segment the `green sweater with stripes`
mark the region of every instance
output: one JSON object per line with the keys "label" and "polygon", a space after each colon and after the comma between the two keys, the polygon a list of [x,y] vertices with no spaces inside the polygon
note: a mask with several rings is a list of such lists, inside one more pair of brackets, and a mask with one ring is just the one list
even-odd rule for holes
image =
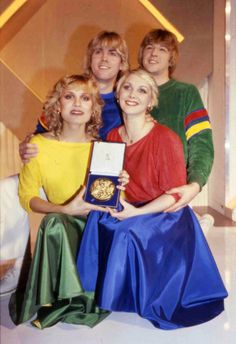
{"label": "green sweater with stripes", "polygon": [[159,105],[152,110],[152,115],[158,122],[167,126],[177,133],[182,140],[188,176],[188,183],[197,182],[201,187],[206,184],[212,168],[214,157],[214,151],[211,126],[208,114],[204,106],[197,88],[193,85],[177,81],[177,80],[172,79],[159,87]]}

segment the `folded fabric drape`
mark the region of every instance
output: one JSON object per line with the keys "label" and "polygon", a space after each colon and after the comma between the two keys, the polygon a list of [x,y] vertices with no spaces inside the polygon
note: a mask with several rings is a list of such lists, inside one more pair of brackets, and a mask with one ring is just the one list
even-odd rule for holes
{"label": "folded fabric drape", "polygon": [[39,228],[34,255],[31,266],[25,291],[19,285],[16,291],[11,297],[9,305],[10,316],[15,324],[19,324],[32,318],[37,312],[37,323],[38,327],[43,328],[53,325],[59,321],[76,324],[84,324],[92,327],[106,317],[109,313],[101,310],[96,306],[94,299],[94,293],[84,292],[80,282],[76,267],[76,257],[86,219],[84,218],[60,214],[51,214],[44,217]]}
{"label": "folded fabric drape", "polygon": [[86,225],[80,248],[77,265],[83,287],[88,291],[95,291],[99,307],[112,311],[136,312],[142,317],[151,321],[154,326],[164,329],[172,329],[199,324],[214,318],[224,310],[224,304],[223,299],[228,295],[220,276],[218,269],[196,217],[190,207],[188,206],[174,213],[156,213],[131,217],[120,221],[106,213],[96,212],[91,212]]}

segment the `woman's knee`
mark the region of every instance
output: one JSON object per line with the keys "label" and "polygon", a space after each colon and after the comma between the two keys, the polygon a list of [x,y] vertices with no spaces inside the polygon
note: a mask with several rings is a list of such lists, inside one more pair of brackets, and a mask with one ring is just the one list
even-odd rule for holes
{"label": "woman's knee", "polygon": [[54,229],[55,231],[55,228],[60,231],[64,230],[65,226],[65,219],[66,215],[62,214],[54,213],[49,213],[51,214],[47,214],[42,220],[40,227],[45,233],[50,232]]}

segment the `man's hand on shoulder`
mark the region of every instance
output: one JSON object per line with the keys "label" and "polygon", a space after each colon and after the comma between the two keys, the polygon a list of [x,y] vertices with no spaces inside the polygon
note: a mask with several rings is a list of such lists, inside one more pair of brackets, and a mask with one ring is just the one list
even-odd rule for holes
{"label": "man's hand on shoulder", "polygon": [[24,140],[19,145],[19,154],[21,159],[24,164],[29,162],[31,158],[37,156],[38,152],[38,148],[36,144],[29,143],[29,142],[31,138],[34,134],[28,134]]}

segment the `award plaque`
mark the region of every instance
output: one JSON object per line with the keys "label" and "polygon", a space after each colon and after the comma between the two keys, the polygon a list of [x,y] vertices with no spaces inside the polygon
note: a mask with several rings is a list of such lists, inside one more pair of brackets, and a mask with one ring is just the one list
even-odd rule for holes
{"label": "award plaque", "polygon": [[117,206],[119,198],[120,190],[118,190],[116,186],[119,184],[118,180],[119,174],[123,167],[125,148],[126,147],[125,143],[107,142],[102,142],[98,141],[93,143],[93,147],[90,166],[89,172],[87,180],[87,184],[85,196],[85,201],[94,204],[102,206],[115,207]]}

